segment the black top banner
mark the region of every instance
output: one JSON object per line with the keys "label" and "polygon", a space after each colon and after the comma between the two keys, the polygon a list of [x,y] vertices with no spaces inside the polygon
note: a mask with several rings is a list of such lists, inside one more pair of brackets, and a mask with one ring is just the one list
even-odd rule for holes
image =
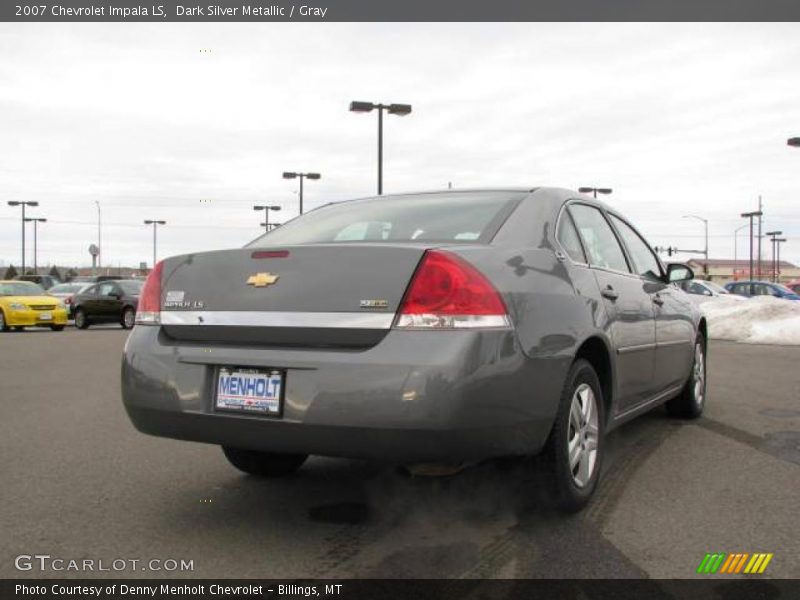
{"label": "black top banner", "polygon": [[4,0],[0,5],[0,21],[57,22],[269,22],[285,21],[316,22],[529,22],[544,21],[558,22],[681,21],[800,21],[800,3],[796,0],[401,0],[311,0],[297,2],[281,0],[155,0],[151,3],[135,0]]}

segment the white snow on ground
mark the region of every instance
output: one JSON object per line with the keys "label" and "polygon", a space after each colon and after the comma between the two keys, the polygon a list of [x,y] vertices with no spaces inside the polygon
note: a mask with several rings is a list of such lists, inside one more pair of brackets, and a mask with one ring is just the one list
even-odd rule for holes
{"label": "white snow on ground", "polygon": [[708,323],[709,337],[713,339],[728,340],[745,343],[791,345],[800,345],[800,301],[787,300],[770,297],[755,297],[742,302],[721,298],[700,305],[700,310],[705,314]]}

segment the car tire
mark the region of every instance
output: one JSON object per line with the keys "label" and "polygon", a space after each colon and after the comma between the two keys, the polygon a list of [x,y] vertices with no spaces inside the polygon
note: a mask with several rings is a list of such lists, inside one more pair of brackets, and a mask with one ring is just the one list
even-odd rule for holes
{"label": "car tire", "polygon": [[5,332],[9,331],[10,329],[5,319],[5,316],[2,310],[0,310],[0,331]]}
{"label": "car tire", "polygon": [[23,326],[14,326],[13,329],[18,332],[24,331],[25,327]]}
{"label": "car tire", "polygon": [[52,331],[63,331],[65,327],[64,325],[51,325],[50,327]]}
{"label": "car tire", "polygon": [[74,324],[76,328],[81,329],[86,329],[90,326],[84,310],[78,308],[75,312]]}
{"label": "car tire", "polygon": [[128,307],[124,309],[121,320],[121,326],[125,329],[130,329],[134,326],[135,322],[135,313],[134,308]]}
{"label": "car tire", "polygon": [[604,448],[604,402],[599,379],[592,365],[584,359],[576,359],[567,375],[553,427],[544,449],[541,461],[548,490],[554,507],[565,512],[576,512],[587,504],[598,484]]}
{"label": "car tire", "polygon": [[707,363],[706,358],[707,346],[706,341],[702,333],[698,333],[694,346],[692,367],[687,381],[679,395],[666,403],[667,412],[674,417],[686,419],[695,419],[701,416],[705,405],[707,381]]}
{"label": "car tire", "polygon": [[228,461],[236,468],[248,474],[263,477],[280,477],[289,475],[297,471],[307,459],[308,455],[302,454],[283,454],[239,449],[223,446],[222,450]]}

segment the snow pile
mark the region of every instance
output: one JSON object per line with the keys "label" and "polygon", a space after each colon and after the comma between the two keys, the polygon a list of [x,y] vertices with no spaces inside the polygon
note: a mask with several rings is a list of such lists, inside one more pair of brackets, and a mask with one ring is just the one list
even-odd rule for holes
{"label": "snow pile", "polygon": [[800,302],[766,296],[751,298],[743,302],[722,298],[700,305],[700,309],[706,316],[708,323],[709,337],[713,339],[728,340],[746,343],[792,345],[800,345]]}

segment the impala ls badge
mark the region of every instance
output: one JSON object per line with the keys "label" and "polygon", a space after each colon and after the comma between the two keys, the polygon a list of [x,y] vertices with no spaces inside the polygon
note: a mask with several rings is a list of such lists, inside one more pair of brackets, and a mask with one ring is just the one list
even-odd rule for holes
{"label": "impala ls badge", "polygon": [[248,278],[247,283],[248,285],[252,285],[255,287],[265,287],[274,284],[279,278],[279,276],[268,273],[259,273],[252,275]]}

